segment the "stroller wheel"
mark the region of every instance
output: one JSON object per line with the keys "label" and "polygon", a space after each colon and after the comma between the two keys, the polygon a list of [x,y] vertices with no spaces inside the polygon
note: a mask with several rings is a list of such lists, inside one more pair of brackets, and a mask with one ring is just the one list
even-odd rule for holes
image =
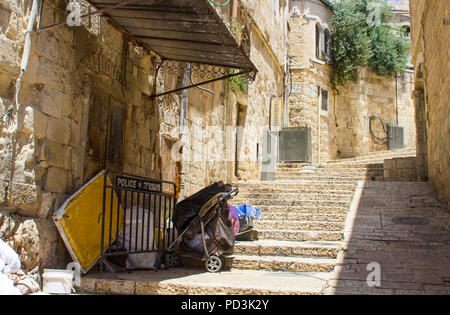
{"label": "stroller wheel", "polygon": [[221,259],[219,257],[215,256],[211,256],[207,259],[206,264],[206,268],[208,272],[214,273],[219,272],[222,268],[223,264]]}
{"label": "stroller wheel", "polygon": [[178,255],[171,253],[167,255],[167,263],[168,267],[178,267],[180,264],[180,257]]}

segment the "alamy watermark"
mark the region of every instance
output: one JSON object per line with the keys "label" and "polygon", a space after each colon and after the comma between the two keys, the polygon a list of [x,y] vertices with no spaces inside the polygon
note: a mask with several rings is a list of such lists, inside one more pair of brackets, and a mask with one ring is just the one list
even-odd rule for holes
{"label": "alamy watermark", "polygon": [[77,262],[72,262],[67,265],[66,270],[74,271],[73,272],[74,275],[73,280],[73,286],[77,286],[77,287],[81,286],[81,265]]}
{"label": "alamy watermark", "polygon": [[381,265],[376,262],[372,262],[367,265],[367,271],[371,271],[368,275],[366,279],[366,282],[369,287],[380,287],[381,285]]}

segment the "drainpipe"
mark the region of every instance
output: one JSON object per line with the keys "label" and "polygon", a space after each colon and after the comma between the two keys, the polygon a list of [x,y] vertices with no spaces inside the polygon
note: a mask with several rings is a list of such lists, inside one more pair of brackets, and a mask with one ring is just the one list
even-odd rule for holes
{"label": "drainpipe", "polygon": [[238,14],[239,0],[233,0],[232,14],[232,18],[237,18]]}
{"label": "drainpipe", "polygon": [[[180,118],[180,137],[182,145],[183,150],[182,151],[182,164],[181,175],[180,192],[179,201],[182,201],[184,199],[185,175],[185,165],[187,150],[186,146],[187,124],[188,100],[188,89],[184,89],[182,93],[182,106]],[[183,86],[188,86],[191,79],[191,65],[188,61],[185,65],[184,69]]]}
{"label": "drainpipe", "polygon": [[398,110],[398,73],[396,73],[395,76],[396,93],[396,124],[397,126],[399,122],[398,117],[399,119]]}
{"label": "drainpipe", "polygon": [[[14,99],[15,106],[19,106],[19,101],[18,101],[22,78],[27,68],[31,47],[31,34],[33,31],[34,25],[38,12],[39,0],[33,0],[32,6],[28,22],[26,31],[24,47],[23,49],[20,67],[20,72],[19,76],[16,81],[16,89]],[[8,199],[9,190],[12,184],[14,175],[15,163],[15,153],[16,139],[11,138],[12,145],[11,162],[11,172],[10,176],[9,181],[5,190],[5,203]],[[11,116],[14,110],[14,104],[9,107],[9,108],[4,116],[7,116],[8,123]],[[17,129],[17,123],[16,126]]]}
{"label": "drainpipe", "polygon": [[21,62],[20,70],[20,74],[16,82],[16,89],[15,100],[17,106],[18,104],[18,97],[20,89],[21,80],[23,75],[26,70],[30,53],[31,45],[31,34],[33,31],[34,25],[38,12],[39,0],[33,0],[32,8],[28,22],[25,39],[25,42]]}
{"label": "drainpipe", "polygon": [[[285,75],[284,86],[284,91],[286,91],[288,85],[288,81],[287,81],[289,77],[288,70],[288,52],[287,48],[288,40],[288,34],[287,30],[288,26],[289,6],[289,2],[290,1],[286,0],[285,4],[284,17],[284,71]],[[284,92],[284,101],[283,108],[284,106],[283,115],[283,127],[287,127],[288,123],[287,119],[288,103],[288,97],[287,93]]]}

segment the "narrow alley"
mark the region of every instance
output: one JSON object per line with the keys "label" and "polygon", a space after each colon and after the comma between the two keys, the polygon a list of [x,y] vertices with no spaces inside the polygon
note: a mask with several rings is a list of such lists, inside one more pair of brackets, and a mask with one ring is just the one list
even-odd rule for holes
{"label": "narrow alley", "polygon": [[59,0],[0,0],[0,294],[21,295],[364,295],[450,295],[450,83],[449,78],[450,0]]}

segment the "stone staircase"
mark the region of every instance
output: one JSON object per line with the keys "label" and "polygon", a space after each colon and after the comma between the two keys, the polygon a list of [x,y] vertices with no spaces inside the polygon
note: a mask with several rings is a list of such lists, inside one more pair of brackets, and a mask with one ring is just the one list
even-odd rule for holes
{"label": "stone staircase", "polygon": [[[306,164],[279,164],[276,170],[276,180],[268,182],[257,181],[237,182],[233,184],[241,190],[236,198],[232,200],[232,204],[250,204],[261,208],[263,220],[256,224],[253,241],[236,241],[234,253],[227,261],[228,271],[213,274],[205,272],[203,268],[177,268],[155,273],[142,272],[114,275],[114,280],[103,274],[91,275],[83,279],[82,291],[92,293],[135,294],[330,294],[339,293],[339,288],[349,290],[346,286],[354,285],[352,280],[345,282],[338,281],[340,269],[345,268],[356,259],[348,259],[350,237],[349,230],[357,234],[359,227],[354,232],[355,211],[367,207],[387,207],[382,196],[374,195],[371,200],[360,203],[361,187],[375,185],[378,191],[403,190],[389,205],[397,210],[414,200],[414,206],[423,204],[427,199],[428,191],[423,192],[425,197],[410,189],[404,183],[370,182],[383,180],[384,160],[399,157],[413,157],[415,152],[408,150],[375,152],[361,157],[326,162],[318,167]],[[364,236],[368,232],[372,233],[375,240],[385,236],[378,235],[377,224],[370,225],[376,219],[381,220],[379,213],[374,217],[362,218],[368,229],[362,232],[361,250],[368,250]],[[418,184],[416,190],[431,189],[428,183],[408,183]],[[343,275],[353,280],[354,269]],[[369,249],[376,245],[371,244]]]}
{"label": "stone staircase", "polygon": [[275,181],[270,182],[252,181],[234,183],[241,191],[231,204],[250,204],[260,208],[264,219],[256,224],[254,233],[255,241],[237,242],[231,262],[231,268],[272,271],[299,272],[331,272],[337,264],[338,255],[344,243],[344,228],[353,195],[359,181],[368,181],[383,180],[383,161],[390,158],[414,156],[415,152],[410,150],[378,152],[359,157],[328,162],[318,167],[306,164],[278,164],[275,175]]}

